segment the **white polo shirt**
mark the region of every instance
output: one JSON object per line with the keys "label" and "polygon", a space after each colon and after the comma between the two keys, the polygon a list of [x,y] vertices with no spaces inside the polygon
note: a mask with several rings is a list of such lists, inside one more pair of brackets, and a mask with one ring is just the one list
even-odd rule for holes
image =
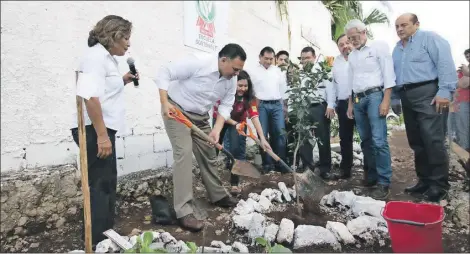
{"label": "white polo shirt", "polygon": [[348,72],[349,83],[355,93],[363,92],[372,88],[383,86],[384,89],[391,88],[396,85],[395,81],[396,79],[394,69],[393,60],[388,45],[382,41],[375,41],[371,42],[367,41],[366,45],[359,49],[360,50],[354,49],[348,57],[349,67],[349,74]]}
{"label": "white polo shirt", "polygon": [[[76,94],[87,100],[93,97],[98,97],[100,102],[104,121],[106,127],[121,132],[125,132],[125,104],[123,75],[119,72],[117,60],[99,43],[94,46],[88,48],[84,56],[81,60],[79,67],[79,73]],[[85,104],[83,105],[85,125],[91,125],[92,123],[88,115]],[[74,127],[78,127],[77,121]],[[75,112],[75,120],[77,118]]]}

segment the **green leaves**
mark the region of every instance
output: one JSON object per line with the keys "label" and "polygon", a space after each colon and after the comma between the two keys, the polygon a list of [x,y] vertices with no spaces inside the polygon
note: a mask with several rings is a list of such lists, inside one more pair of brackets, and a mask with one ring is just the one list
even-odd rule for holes
{"label": "green leaves", "polygon": [[190,249],[189,253],[196,253],[198,248],[199,247],[195,244],[197,243],[191,242],[186,242],[187,247]]}
{"label": "green leaves", "polygon": [[291,253],[293,252],[289,249],[281,245],[276,243],[271,249],[269,253]]}
{"label": "green leaves", "polygon": [[145,231],[143,235],[143,240],[141,236],[137,236],[137,241],[135,245],[130,249],[126,250],[125,253],[166,253],[168,252],[164,249],[154,249],[150,248],[151,243],[152,245],[153,237],[153,233],[149,231]]}
{"label": "green leaves", "polygon": [[262,237],[258,237],[255,239],[256,243],[257,243],[264,247],[268,246],[269,245],[270,245],[268,241]]}
{"label": "green leaves", "polygon": [[292,253],[292,251],[282,245],[275,243],[275,245],[271,247],[271,243],[264,238],[262,237],[257,237],[255,240],[256,242],[265,248],[266,253]]}
{"label": "green leaves", "polygon": [[144,233],[143,238],[143,246],[147,246],[151,244],[153,240],[153,233],[148,231]]}

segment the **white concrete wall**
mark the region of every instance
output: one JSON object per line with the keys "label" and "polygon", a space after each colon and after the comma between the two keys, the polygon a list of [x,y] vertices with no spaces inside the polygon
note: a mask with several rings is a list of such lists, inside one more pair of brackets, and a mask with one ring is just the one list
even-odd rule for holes
{"label": "white concrete wall", "polygon": [[[71,139],[69,128],[75,120],[73,114],[76,110],[74,93],[75,89],[74,71],[86,46],[88,32],[97,21],[108,14],[120,15],[132,21],[134,26],[130,51],[141,74],[140,89],[135,89],[132,84],[126,88],[127,118],[128,133],[120,133],[116,144],[120,175],[135,171],[172,165],[171,147],[163,127],[157,90],[151,79],[159,66],[196,50],[183,46],[183,1],[127,2],[81,2],[75,1],[53,2],[11,2],[1,1],[1,172],[39,166],[48,166],[76,162],[78,149]],[[277,50],[288,49],[286,26],[278,19],[274,1],[231,2],[228,39],[244,46],[248,56],[247,65],[256,63],[260,49],[268,45]],[[315,1],[310,7],[311,11],[294,7],[298,2],[292,2],[291,18],[296,30],[302,24],[318,28],[317,36],[326,39],[330,38],[329,29],[329,17],[320,2]],[[302,47],[307,45],[298,32],[293,38],[292,56],[296,57]],[[124,73],[129,68],[122,58],[121,68]],[[325,29],[318,29],[324,23]]]}

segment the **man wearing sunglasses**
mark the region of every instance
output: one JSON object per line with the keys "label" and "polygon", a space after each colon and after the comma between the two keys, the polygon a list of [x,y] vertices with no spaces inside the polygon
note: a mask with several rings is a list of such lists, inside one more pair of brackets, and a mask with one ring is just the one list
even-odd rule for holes
{"label": "man wearing sunglasses", "polygon": [[390,149],[387,138],[387,132],[386,117],[389,111],[391,98],[392,89],[395,85],[395,76],[392,57],[388,46],[385,42],[379,41],[368,42],[366,27],[361,21],[356,19],[348,22],[345,27],[345,32],[354,49],[349,56],[349,76],[348,74],[349,83],[352,88],[352,94],[349,99],[348,112],[348,117],[352,119],[354,117],[359,134],[363,144],[363,152],[365,159],[369,164],[368,178],[366,185],[370,187],[377,185],[376,189],[370,195],[376,199],[384,199],[388,197],[392,174]]}

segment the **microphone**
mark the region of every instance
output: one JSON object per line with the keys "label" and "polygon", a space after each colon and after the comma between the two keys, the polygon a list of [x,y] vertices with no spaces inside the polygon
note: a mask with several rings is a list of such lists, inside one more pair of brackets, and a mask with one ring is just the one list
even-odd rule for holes
{"label": "microphone", "polygon": [[[137,73],[134,63],[135,62],[133,58],[131,57],[130,56],[127,60],[127,64],[128,63],[131,74],[133,74],[135,76]],[[134,78],[133,81],[135,87],[138,87],[139,85],[138,79]]]}

